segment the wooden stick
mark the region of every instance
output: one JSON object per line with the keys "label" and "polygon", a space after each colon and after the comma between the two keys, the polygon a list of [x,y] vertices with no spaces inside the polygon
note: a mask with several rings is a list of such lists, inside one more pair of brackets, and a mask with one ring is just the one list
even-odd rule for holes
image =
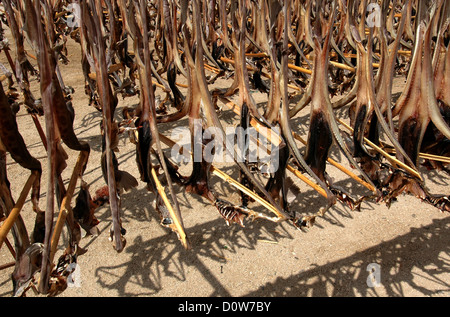
{"label": "wooden stick", "polygon": [[[325,197],[327,197],[326,193],[321,187],[310,180],[300,172],[291,166],[288,166],[288,170],[290,170],[295,175],[318,192]],[[228,100],[224,98],[221,98],[227,101],[225,104],[232,110],[237,114],[241,113],[240,112],[240,107],[231,101]],[[250,121],[250,123],[258,132],[261,130],[259,130],[261,126],[253,117]],[[273,140],[274,141],[276,141],[276,143],[272,141],[268,136],[269,135],[264,135],[265,137],[275,145],[278,146],[281,144],[281,139]],[[263,132],[268,129],[262,129],[262,133]]]}
{"label": "wooden stick", "polygon": [[[419,155],[419,157],[424,159],[437,161],[450,164],[450,157],[441,156],[433,154],[420,152]],[[395,149],[390,149],[386,152],[394,154],[396,153]]]}
{"label": "wooden stick", "polygon": [[318,185],[316,184],[305,176],[299,171],[290,165],[287,165],[287,169],[291,172],[301,180],[318,192],[321,195],[326,198],[327,198],[327,195],[324,189]]}
{"label": "wooden stick", "polygon": [[260,58],[264,58],[269,56],[266,53],[262,52],[260,53],[245,53],[245,56],[249,57]]}
{"label": "wooden stick", "polygon": [[[334,61],[331,61],[330,59],[329,63],[333,66],[342,69],[347,70],[352,72],[356,72],[356,68],[351,66]],[[357,56],[356,54],[344,54],[345,57],[354,58],[358,57]],[[372,66],[375,68],[379,68],[380,64],[378,63],[372,63]],[[410,51],[401,51],[403,55],[410,55]],[[296,65],[289,64],[289,68],[294,69],[295,69],[294,66]],[[308,55],[307,58],[311,60],[310,55]],[[400,50],[399,53],[400,55]]]}
{"label": "wooden stick", "polygon": [[53,233],[51,241],[50,258],[50,263],[52,263],[57,249],[60,236],[68,214],[72,212],[71,203],[78,179],[80,175],[81,170],[84,165],[87,158],[87,153],[82,151],[79,155],[75,166],[73,170],[71,178],[65,195],[61,203],[61,207]]}
{"label": "wooden stick", "polygon": [[[312,71],[308,69],[292,64],[288,64],[288,67],[294,70],[296,70],[306,74],[312,74]],[[245,53],[245,56],[252,57],[267,57],[269,56],[265,53]],[[222,61],[234,64],[234,60],[229,59],[227,58],[223,58]],[[248,66],[248,69],[251,70],[256,70],[252,67]]]}
{"label": "wooden stick", "polygon": [[352,72],[356,72],[356,68],[340,63],[333,61],[329,61],[330,64],[338,68],[351,71]]}
{"label": "wooden stick", "polygon": [[[219,169],[211,165],[211,172],[216,176],[231,184],[234,187],[251,197],[262,205],[270,211],[277,215],[276,221],[279,221],[285,219],[285,217],[279,213],[277,209],[268,202],[252,191],[235,180]],[[162,142],[171,147],[175,145],[174,141],[164,135],[160,133],[159,135]],[[266,217],[261,214],[249,211],[249,215],[259,218],[264,218],[269,220],[274,221],[274,218]],[[180,147],[180,151],[182,150]]]}
{"label": "wooden stick", "polygon": [[[376,190],[372,185],[366,182],[351,171],[346,168],[334,160],[330,158],[326,158],[329,163],[343,172],[359,183],[366,187],[368,189],[375,192]],[[297,133],[293,132],[293,134],[294,138],[298,140],[305,145],[306,145],[306,141],[299,135]]]}
{"label": "wooden stick", "polygon": [[[379,153],[381,154],[394,165],[399,166],[418,178],[422,181],[424,181],[418,172],[389,154],[375,144],[365,137],[364,136],[364,141],[371,147]],[[340,123],[350,131],[353,133],[353,128],[351,127],[340,119],[337,119],[339,123]]]}
{"label": "wooden stick", "polygon": [[37,57],[25,50],[26,55],[27,55],[32,58],[32,59],[37,60]]}
{"label": "wooden stick", "polygon": [[32,172],[23,188],[18,200],[8,216],[0,228],[0,250],[7,235],[11,229],[17,219],[22,208],[26,200],[26,198],[32,186],[36,180],[37,176],[37,172]]}
{"label": "wooden stick", "polygon": [[294,65],[295,64],[288,64],[288,68],[301,72],[306,74],[310,74],[311,76],[312,72],[312,71],[308,69]]}
{"label": "wooden stick", "polygon": [[278,210],[265,200],[255,193],[247,188],[222,171],[213,166],[211,166],[211,170],[213,174],[232,185],[234,187],[241,191],[245,194],[249,196],[262,205],[270,211],[276,215],[279,220],[286,220],[285,216],[279,213]]}
{"label": "wooden stick", "polygon": [[411,55],[411,51],[405,50],[399,50],[397,53],[401,55],[411,56],[409,55]]}
{"label": "wooden stick", "polygon": [[181,242],[185,249],[190,249],[190,243],[188,242],[186,234],[183,227],[182,228],[181,222],[168,199],[164,189],[157,176],[155,169],[152,166],[151,173],[153,178],[155,182],[157,191],[161,196],[165,204],[168,209],[170,215],[174,221],[169,226],[172,230],[176,232]]}
{"label": "wooden stick", "polygon": [[330,158],[328,158],[328,162],[349,176],[356,181],[364,186],[368,189],[374,192],[376,192],[376,188],[375,188],[370,184],[366,182],[351,171],[347,169],[343,166],[337,162]]}
{"label": "wooden stick", "polygon": [[[337,162],[330,158],[328,158],[327,161],[334,166],[349,176],[353,179],[372,191],[377,191],[374,187],[360,178],[355,174]],[[287,168],[303,181],[312,187],[325,197],[327,197],[325,191],[320,187],[300,173],[299,171],[294,169],[291,165]],[[239,107],[234,103],[226,98],[222,98],[225,105],[235,112],[236,114],[240,113]],[[250,124],[258,130],[261,125],[252,117]],[[294,132],[293,133],[294,138],[306,145],[306,141],[301,138],[301,136]],[[266,138],[277,146],[281,143],[281,139],[275,140],[277,142],[272,142],[269,137],[265,135]]]}
{"label": "wooden stick", "polygon": [[221,71],[215,67],[211,66],[206,63],[205,62],[204,67],[213,72],[217,74],[219,74]]}
{"label": "wooden stick", "polygon": [[423,158],[424,159],[432,160],[441,162],[450,164],[450,157],[439,156],[437,155],[425,153],[419,153],[419,157]]}
{"label": "wooden stick", "polygon": [[178,86],[184,88],[189,88],[189,86],[184,84],[178,83],[175,84]]}
{"label": "wooden stick", "polygon": [[62,207],[59,213],[54,229],[51,241],[50,264],[51,263],[53,263],[54,257],[55,256],[58,245],[59,239],[61,235],[62,231],[64,225],[69,211],[65,208]]}

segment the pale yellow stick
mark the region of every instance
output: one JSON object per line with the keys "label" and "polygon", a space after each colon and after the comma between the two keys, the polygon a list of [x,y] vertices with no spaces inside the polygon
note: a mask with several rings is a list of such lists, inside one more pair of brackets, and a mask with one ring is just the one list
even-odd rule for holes
{"label": "pale yellow stick", "polygon": [[265,53],[245,53],[245,56],[250,57],[260,58],[263,57],[267,57],[269,56]]}
{"label": "pale yellow stick", "polygon": [[[369,184],[360,178],[355,174],[338,163],[330,158],[328,158],[328,162],[345,173],[349,176],[363,185],[371,191],[375,191],[375,189]],[[239,106],[232,102],[224,98],[223,100],[227,106],[237,114],[239,114]],[[322,187],[319,187],[299,172],[297,173],[293,173],[304,181],[308,179],[307,184],[311,186],[316,190]],[[256,120],[252,118],[252,119],[249,123],[257,129],[260,125]],[[306,146],[306,143],[297,133],[293,132],[293,137],[305,144]],[[274,144],[278,146],[282,140],[278,138]],[[266,134],[265,136],[269,141],[271,141]],[[324,190],[321,194],[325,194]],[[299,177],[300,174],[303,177]],[[324,196],[326,197],[326,193]],[[262,130],[265,131],[265,129]]]}
{"label": "pale yellow stick", "polygon": [[[389,154],[372,142],[365,137],[364,136],[364,140],[368,145],[381,154],[393,164],[401,167],[421,180],[423,180],[419,173],[418,172]],[[350,131],[353,132],[353,128],[352,128],[347,124],[341,120],[339,118],[338,121],[340,123]]]}
{"label": "pale yellow stick", "polygon": [[[270,211],[277,215],[279,220],[286,218],[279,213],[277,209],[258,195],[244,186],[239,183],[225,173],[213,166],[211,166],[211,172],[215,175],[226,181],[239,190],[251,197],[265,207]],[[175,145],[174,141],[164,135],[160,133],[159,135],[162,142],[171,147]],[[273,221],[273,218],[264,217],[260,214],[255,214],[254,211],[251,215],[255,216],[259,218],[265,218]],[[180,151],[182,150],[180,147]]]}
{"label": "pale yellow stick", "polygon": [[26,55],[27,55],[32,58],[32,59],[37,60],[36,56],[35,56],[27,51],[25,50]]}
{"label": "pale yellow stick", "polygon": [[[437,161],[450,164],[450,157],[441,156],[427,153],[420,152],[419,155],[420,158]],[[388,153],[392,153],[394,154],[396,153],[395,149],[389,149]]]}
{"label": "pale yellow stick", "polygon": [[151,173],[156,185],[157,190],[164,202],[168,210],[171,217],[174,221],[169,227],[176,232],[182,244],[185,249],[190,249],[190,245],[183,227],[182,228],[181,221],[177,214],[174,210],[171,204],[166,195],[164,188],[160,182],[154,168],[152,168]]}
{"label": "pale yellow stick", "polygon": [[440,156],[432,154],[424,153],[419,153],[419,157],[430,160],[439,161],[441,162],[450,164],[450,158],[448,157]]}
{"label": "pale yellow stick", "polygon": [[[356,68],[353,67],[345,64],[334,61],[329,61],[329,63],[335,67],[353,72],[356,72]],[[351,58],[355,58],[357,56],[354,54],[344,54],[344,56]],[[371,65],[375,68],[379,68],[379,63],[374,63]],[[402,51],[404,55],[406,55],[408,51]],[[294,65],[290,65],[289,68],[294,69],[296,69],[290,66],[296,66]],[[308,55],[307,58],[311,60],[311,56]],[[312,72],[308,70],[308,71],[312,73]]]}
{"label": "pale yellow stick", "polygon": [[[305,176],[291,166],[288,166],[288,169],[292,172],[303,181],[319,192],[323,196],[327,197],[326,193],[321,187],[310,180]],[[228,102],[224,103],[232,110],[237,114],[239,114],[239,106],[232,102],[224,98],[222,98]],[[256,120],[252,118],[249,123],[258,131],[260,130],[258,130],[261,126]],[[275,140],[273,141],[277,141],[276,143],[272,142],[272,140],[267,136],[269,135],[264,135],[265,137],[275,145],[277,145],[281,144],[281,139]],[[262,129],[262,132],[264,132],[268,129]]]}
{"label": "pale yellow stick", "polygon": [[7,235],[16,221],[25,202],[28,194],[37,177],[37,172],[32,172],[24,186],[18,200],[8,216],[5,220],[0,228],[0,250]]}
{"label": "pale yellow stick", "polygon": [[352,72],[355,72],[356,70],[355,68],[344,64],[332,61],[329,62],[329,63],[334,66],[341,69],[348,70]]}
{"label": "pale yellow stick", "polygon": [[79,155],[75,166],[73,170],[71,178],[65,195],[61,203],[61,206],[52,236],[51,242],[50,257],[50,263],[52,263],[58,246],[60,236],[68,214],[72,212],[71,203],[77,182],[80,175],[81,170],[86,161],[87,157],[87,152],[82,151]]}
{"label": "pale yellow stick", "polygon": [[215,73],[219,74],[220,72],[220,70],[215,67],[209,65],[205,63],[204,66],[207,69]]}
{"label": "pale yellow stick", "polygon": [[288,68],[298,71],[299,71],[306,74],[312,74],[312,71],[308,69],[301,67],[291,64],[288,64]]}
{"label": "pale yellow stick", "polygon": [[327,195],[324,189],[309,179],[296,169],[290,165],[287,165],[287,169],[291,172],[301,180],[318,192],[321,195],[326,198],[327,198]]}
{"label": "pale yellow stick", "polygon": [[177,86],[184,88],[188,88],[188,85],[183,84],[179,83],[176,83]]}
{"label": "pale yellow stick", "polygon": [[211,166],[211,170],[213,174],[219,177],[225,181],[229,183],[234,187],[241,191],[245,194],[249,196],[262,205],[277,216],[280,220],[284,220],[285,218],[283,215],[278,212],[278,210],[269,203],[263,199],[258,195],[229,176],[225,173],[218,169],[213,166]]}
{"label": "pale yellow stick", "polygon": [[[372,191],[376,191],[376,189],[370,184],[364,181],[351,171],[347,169],[343,166],[337,162],[330,158],[327,158],[327,160],[330,164],[334,166],[361,184],[367,188]],[[294,132],[293,133],[294,138],[306,145],[306,141],[301,138],[301,136]]]}
{"label": "pale yellow stick", "polygon": [[54,258],[57,250],[57,248],[59,241],[67,216],[69,212],[66,208],[62,208],[64,209],[61,209],[58,215],[57,222],[56,222],[52,237],[51,244],[50,263],[54,264],[53,263]]}
{"label": "pale yellow stick", "polygon": [[[183,246],[187,249],[191,247],[184,230],[181,224],[181,220],[179,219],[166,195],[164,188],[161,184],[156,174],[156,171],[152,168],[151,172],[157,186],[157,189],[170,213],[171,216],[175,223],[170,225],[171,229],[177,233],[180,240]],[[162,142],[169,146],[175,146],[175,142],[159,132],[159,137]],[[138,139],[137,131],[135,131],[135,138]],[[181,147],[180,150],[181,152]]]}

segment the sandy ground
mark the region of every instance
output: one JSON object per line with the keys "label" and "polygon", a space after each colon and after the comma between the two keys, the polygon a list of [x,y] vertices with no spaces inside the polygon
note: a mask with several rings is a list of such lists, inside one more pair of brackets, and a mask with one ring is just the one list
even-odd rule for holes
{"label": "sandy ground", "polygon": [[[413,197],[403,195],[388,209],[385,205],[368,202],[363,203],[361,211],[353,211],[339,202],[307,232],[298,230],[288,223],[275,223],[265,220],[245,221],[245,229],[236,225],[228,226],[214,207],[204,200],[187,193],[176,186],[183,219],[192,250],[184,250],[174,233],[159,224],[159,216],[153,208],[153,197],[141,182],[138,187],[122,196],[122,219],[126,234],[127,245],[122,253],[117,253],[108,239],[111,217],[108,205],[101,207],[96,213],[101,234],[96,237],[84,237],[80,244],[89,251],[78,259],[82,286],[69,288],[59,296],[104,296],[113,297],[146,296],[167,297],[256,296],[260,297],[273,296],[299,297],[305,296],[450,296],[450,217]],[[92,193],[104,184],[100,167],[101,146],[99,133],[100,113],[89,107],[80,66],[80,48],[72,42],[69,46],[69,65],[62,67],[65,83],[75,89],[73,104],[76,112],[75,131],[81,140],[88,141],[92,149],[84,180],[90,184]],[[41,160],[43,168],[41,207],[45,206],[46,184],[46,154],[30,117],[22,107],[17,118],[19,127],[32,155]],[[312,213],[325,204],[325,199],[288,173],[299,191],[291,207],[300,213]],[[126,170],[138,178],[134,146],[123,135],[118,156],[121,169]],[[450,177],[443,173],[424,171],[427,186],[433,193],[448,194]],[[17,198],[29,174],[8,157],[8,174],[12,184],[13,196]],[[337,183],[356,196],[369,193],[358,184],[333,167],[328,165],[327,170]],[[238,204],[239,195],[227,184],[213,177],[212,186],[220,196]],[[12,285],[10,278],[13,268],[0,271],[0,297],[11,297]],[[306,137],[308,110],[298,115],[293,121],[296,131]],[[29,199],[21,212],[31,233],[34,217]],[[67,149],[69,154],[68,167],[62,175],[67,184],[78,154]],[[187,126],[187,118],[161,127],[168,137],[175,126]],[[232,125],[237,117],[225,109],[220,116],[226,125]],[[0,263],[8,263],[14,259],[4,246],[0,251]],[[374,263],[378,269],[373,275],[379,275],[379,283],[375,285],[368,283]],[[137,98],[120,99],[118,113],[123,106],[137,104]],[[237,171],[234,165],[223,165],[223,170],[236,178]],[[331,156],[346,165],[346,160],[334,150]],[[67,234],[64,230],[61,241],[61,248],[67,241]],[[397,78],[397,91],[405,79]],[[266,212],[262,207],[252,204],[255,210]],[[37,96],[37,82],[32,81]],[[0,60],[7,66],[3,53]]]}

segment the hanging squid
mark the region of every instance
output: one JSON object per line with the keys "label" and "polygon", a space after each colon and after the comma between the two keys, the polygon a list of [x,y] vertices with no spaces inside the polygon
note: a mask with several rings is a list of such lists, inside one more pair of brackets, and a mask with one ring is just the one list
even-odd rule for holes
{"label": "hanging squid", "polygon": [[[398,138],[399,142],[412,161],[416,168],[419,160],[419,154],[425,133],[429,125],[433,124],[439,132],[448,139],[450,139],[450,128],[443,118],[437,101],[432,68],[431,35],[435,19],[439,18],[439,13],[442,8],[443,1],[437,1],[429,15],[425,12],[425,2],[420,2],[419,15],[420,22],[416,31],[414,54],[408,76],[405,90],[396,102],[392,116],[399,116]],[[391,193],[386,199],[388,203],[402,192],[411,193],[422,200],[430,203],[441,210],[450,211],[450,201],[448,196],[437,196],[429,193],[422,181],[400,172],[394,171],[386,182],[386,186],[390,189]],[[402,155],[397,153],[399,160],[405,159]]]}

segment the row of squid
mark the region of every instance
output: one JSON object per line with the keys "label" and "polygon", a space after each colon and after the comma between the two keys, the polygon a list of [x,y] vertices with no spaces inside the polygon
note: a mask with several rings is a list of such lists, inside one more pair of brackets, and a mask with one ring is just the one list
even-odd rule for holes
{"label": "row of squid", "polygon": [[[232,0],[151,0],[56,1],[52,0],[1,0],[1,49],[9,64],[0,65],[3,73],[0,89],[0,218],[4,220],[0,233],[2,245],[10,229],[14,240],[15,267],[12,277],[15,296],[22,296],[31,287],[41,294],[56,295],[66,288],[70,264],[86,251],[79,246],[82,229],[90,234],[98,234],[95,210],[106,202],[110,205],[112,221],[110,238],[116,251],[121,252],[127,243],[121,220],[121,194],[139,185],[139,180],[120,168],[116,155],[121,134],[128,133],[129,139],[136,147],[136,161],[141,181],[155,197],[154,206],[163,224],[174,231],[185,248],[190,248],[174,186],[178,186],[209,201],[227,222],[242,225],[247,217],[289,222],[299,229],[312,225],[316,216],[321,216],[338,201],[354,209],[366,200],[390,204],[402,193],[411,194],[443,211],[450,211],[450,196],[429,192],[419,171],[421,167],[448,172],[450,148],[450,1],[386,0],[375,2],[364,0]],[[204,147],[204,142],[194,136],[197,122],[202,122],[201,129],[216,128],[218,140],[227,140],[220,116],[226,104],[239,115],[239,127],[279,131],[271,140],[278,148],[278,170],[262,177],[260,163],[247,161],[249,139],[243,149],[228,148],[240,177],[235,181],[204,158],[193,161],[191,175],[181,175],[178,166],[163,149],[163,143],[172,148],[175,143],[162,133],[164,124],[188,118],[191,148]],[[81,66],[90,107],[102,115],[99,131],[102,137],[101,167],[106,186],[98,189],[93,198],[83,177],[91,151],[89,143],[79,140],[74,130],[75,110],[71,103],[73,89],[65,84],[59,68],[68,62],[66,44],[70,39],[78,43],[81,51]],[[32,174],[24,189],[31,189],[31,203],[36,216],[34,228],[29,236],[10,189],[6,165],[7,155]],[[46,150],[48,173],[45,209],[39,205],[42,162],[31,155],[19,130],[15,116],[22,105],[32,118]],[[304,180],[326,198],[326,205],[309,217],[290,204],[287,195],[289,176],[287,171]],[[355,197],[333,183],[326,170],[330,163],[339,167],[368,191],[363,197]],[[212,190],[211,175],[219,176],[240,191],[241,202],[237,205],[222,198]],[[67,189],[61,174],[68,167],[65,147],[80,153]],[[53,259],[63,224],[69,232],[69,244],[55,265]],[[310,108],[306,141],[296,131],[303,130],[293,120],[306,106]],[[137,107],[122,107],[122,121],[115,120],[119,101],[132,96],[140,97]],[[396,76],[405,76],[406,84],[399,97],[393,98],[393,81]],[[356,173],[330,158],[330,150],[334,145]],[[272,216],[252,211],[250,205],[254,202],[262,204]],[[38,78],[40,97],[33,96],[29,79]],[[254,97],[256,92],[267,96],[264,105],[257,104]],[[338,118],[338,110],[348,114],[349,124]],[[79,191],[72,208],[71,203],[78,179]],[[218,87],[217,81],[229,78],[227,87]],[[5,37],[7,27],[13,40],[10,44]],[[14,46],[15,56],[11,56],[9,44]],[[44,118],[45,126],[40,125],[39,116]],[[39,271],[39,281],[33,276]]]}

